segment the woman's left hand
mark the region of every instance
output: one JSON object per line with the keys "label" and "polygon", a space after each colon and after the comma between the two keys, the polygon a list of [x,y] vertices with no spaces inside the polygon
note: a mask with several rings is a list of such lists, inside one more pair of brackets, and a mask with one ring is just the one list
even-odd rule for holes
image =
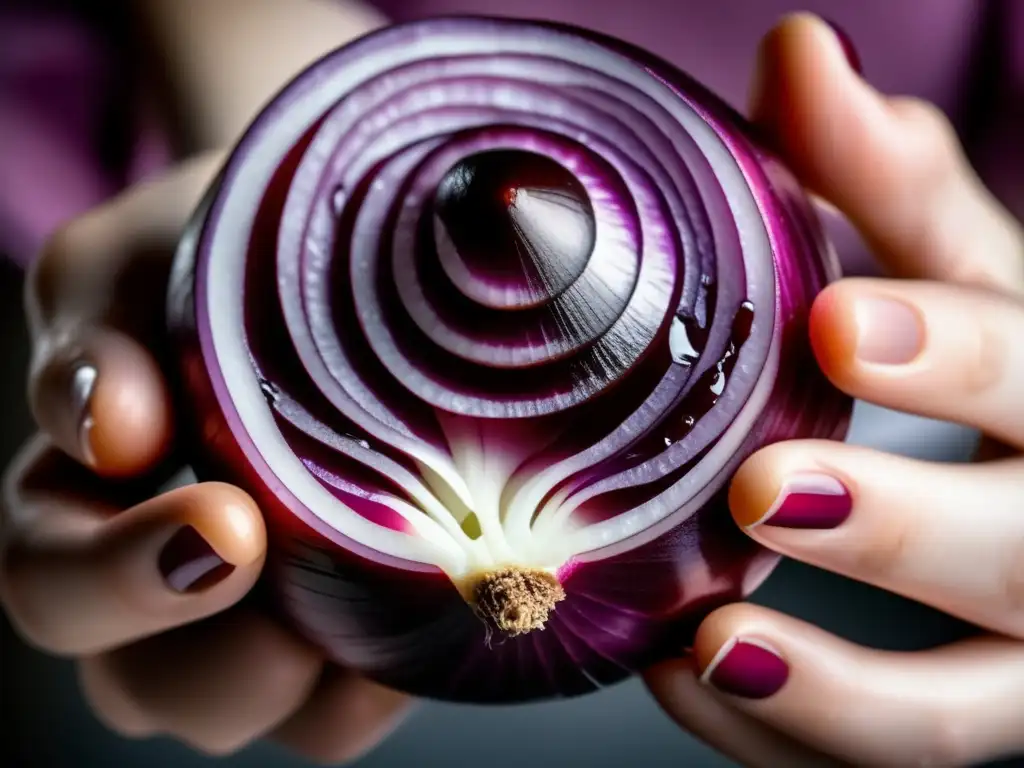
{"label": "woman's left hand", "polygon": [[658,701],[683,727],[746,765],[770,768],[845,764],[888,766],[961,766],[1024,751],[1024,401],[1024,236],[1019,225],[983,188],[964,157],[951,128],[935,109],[911,100],[883,98],[847,65],[839,39],[819,19],[801,14],[782,22],[764,41],[753,114],[809,189],[833,203],[855,223],[895,279],[845,279],[825,290],[812,309],[811,336],[819,362],[834,384],[855,397],[895,409],[974,426],[986,435],[976,464],[933,464],[839,443],[800,441],[777,444],[755,454],[739,470],[729,493],[735,520],[755,539],[777,552],[931,605],[983,628],[978,638],[918,653],[886,652],[860,647],[803,622],[751,604],[730,605],[712,614],[699,629],[692,656],[655,667],[645,678]]}

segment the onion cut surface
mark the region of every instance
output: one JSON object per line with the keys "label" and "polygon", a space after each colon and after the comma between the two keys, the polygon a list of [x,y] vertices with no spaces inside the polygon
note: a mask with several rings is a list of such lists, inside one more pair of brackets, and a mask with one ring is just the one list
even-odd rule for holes
{"label": "onion cut surface", "polygon": [[378,31],[322,59],[283,90],[247,131],[183,237],[172,280],[168,319],[183,360],[182,390],[196,419],[194,460],[200,477],[236,481],[260,502],[271,530],[268,575],[290,620],[337,662],[417,695],[469,701],[511,701],[580,694],[614,682],[684,646],[706,611],[750,593],[778,560],[734,528],[725,503],[726,483],[743,458],[765,443],[796,437],[840,438],[845,432],[851,404],[817,370],[806,339],[810,301],[838,272],[837,262],[798,183],[753,138],[744,120],[683,73],[623,43],[561,25],[467,17],[424,21]]}

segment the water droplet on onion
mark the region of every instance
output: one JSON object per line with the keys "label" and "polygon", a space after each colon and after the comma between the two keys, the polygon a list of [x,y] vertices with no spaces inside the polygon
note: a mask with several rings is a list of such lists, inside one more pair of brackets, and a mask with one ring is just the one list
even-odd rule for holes
{"label": "water droplet on onion", "polygon": [[716,376],[710,388],[711,391],[716,397],[721,395],[725,389],[726,377],[723,368],[723,364],[719,362]]}
{"label": "water droplet on onion", "polygon": [[331,207],[333,212],[336,216],[340,216],[343,212],[348,199],[348,189],[343,185],[338,185],[331,194]]}
{"label": "water droplet on onion", "polygon": [[689,366],[699,358],[699,353],[691,342],[688,324],[692,321],[677,314],[673,320],[669,334],[669,348],[673,361],[677,364]]}
{"label": "water droplet on onion", "polygon": [[275,384],[264,378],[260,377],[259,384],[261,390],[267,403],[272,406],[276,404],[282,393],[279,387]]}

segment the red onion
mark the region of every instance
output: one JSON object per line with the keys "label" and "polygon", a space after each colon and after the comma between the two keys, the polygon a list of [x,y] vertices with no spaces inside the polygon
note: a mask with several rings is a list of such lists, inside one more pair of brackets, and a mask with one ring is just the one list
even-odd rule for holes
{"label": "red onion", "polygon": [[380,30],[322,59],[290,84],[253,123],[199,210],[182,243],[172,281],[169,320],[183,360],[183,390],[197,419],[193,456],[199,477],[237,482],[262,505],[270,531],[269,578],[290,621],[336,662],[419,696],[468,701],[517,701],[579,694],[610,684],[685,646],[709,609],[745,596],[766,577],[777,559],[736,529],[725,504],[726,483],[742,459],[768,442],[797,437],[839,438],[845,433],[851,403],[823,378],[810,353],[805,324],[811,300],[839,269],[800,185],[754,139],[744,120],[690,78],[634,47],[581,30],[542,23],[457,17]]}

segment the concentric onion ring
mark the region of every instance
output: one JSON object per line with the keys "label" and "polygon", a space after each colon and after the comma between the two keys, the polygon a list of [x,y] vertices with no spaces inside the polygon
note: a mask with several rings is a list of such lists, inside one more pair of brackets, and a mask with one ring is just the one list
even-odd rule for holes
{"label": "concentric onion ring", "polygon": [[[732,563],[735,589],[767,560],[729,535],[683,542],[676,537],[717,513],[724,484],[740,459],[759,444],[791,436],[833,436],[843,431],[849,403],[806,365],[807,346],[799,331],[811,299],[839,270],[803,195],[786,171],[751,142],[741,120],[690,79],[622,43],[554,25],[463,18],[392,27],[326,57],[288,86],[261,115],[240,143],[180,249],[171,304],[172,327],[182,331],[186,385],[204,417],[204,460],[215,474],[239,481],[275,512],[279,534],[408,574],[443,572],[465,596],[479,574],[512,567],[556,575],[569,593],[554,615],[554,637],[568,644],[562,613],[579,610],[569,577],[672,540],[671,555]],[[688,583],[686,603],[706,598],[713,582]],[[293,608],[308,633],[324,638],[313,613]],[[310,594],[285,588],[295,605],[309,605]],[[683,609],[660,607],[663,624]],[[341,650],[344,663],[368,666]],[[344,617],[347,597],[332,609]]]}

